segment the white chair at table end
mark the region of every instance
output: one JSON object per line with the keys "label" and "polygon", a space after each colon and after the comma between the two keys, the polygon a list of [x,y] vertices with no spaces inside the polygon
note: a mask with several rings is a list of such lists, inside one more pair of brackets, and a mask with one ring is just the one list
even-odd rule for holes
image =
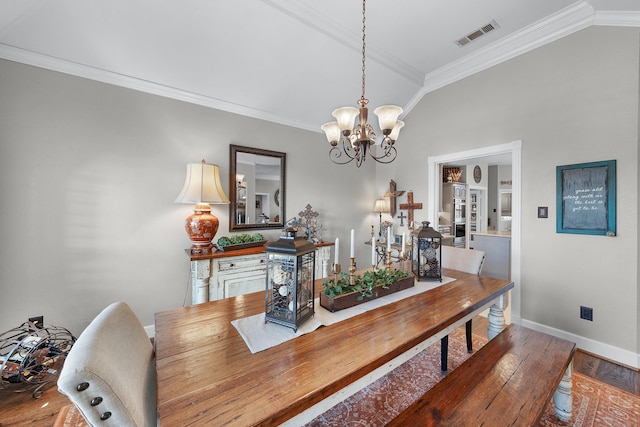
{"label": "white chair at table end", "polygon": [[116,302],[104,309],[82,333],[70,351],[65,361],[57,383],[59,391],[67,396],[91,426],[141,427],[158,425],[156,394],[156,377],[154,349],[140,321],[128,305],[122,302]]}
{"label": "white chair at table end", "polygon": [[442,246],[442,267],[474,274],[481,274],[481,273],[485,258],[485,252],[479,250],[460,248],[449,246]]}
{"label": "white chair at table end", "polygon": [[[473,274],[481,274],[485,258],[485,252],[478,250],[446,246],[442,245],[441,249],[442,267]],[[441,339],[441,372],[447,372],[448,340],[448,335]],[[472,353],[472,320],[468,320],[465,325],[465,329],[467,348],[468,353]]]}

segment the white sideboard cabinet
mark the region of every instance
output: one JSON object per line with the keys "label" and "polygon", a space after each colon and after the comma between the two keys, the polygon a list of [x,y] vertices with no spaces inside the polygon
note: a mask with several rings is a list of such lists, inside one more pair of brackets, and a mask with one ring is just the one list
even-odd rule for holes
{"label": "white sideboard cabinet", "polygon": [[[196,304],[265,290],[266,268],[266,257],[265,246],[243,249],[227,252],[216,252],[204,255],[193,255],[187,250],[191,263],[191,278],[192,304]],[[331,247],[333,243],[316,244],[316,264],[315,275],[316,279],[327,277],[329,268],[329,261],[331,257]]]}
{"label": "white sideboard cabinet", "polygon": [[209,300],[216,300],[258,291],[264,291],[265,287],[266,261],[266,255],[264,252],[259,254],[212,259],[212,275],[209,282]]}

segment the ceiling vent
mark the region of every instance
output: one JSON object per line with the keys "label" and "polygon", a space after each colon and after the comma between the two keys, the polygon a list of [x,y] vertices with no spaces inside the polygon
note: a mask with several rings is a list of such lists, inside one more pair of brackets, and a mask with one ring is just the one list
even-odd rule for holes
{"label": "ceiling vent", "polygon": [[474,40],[499,27],[499,25],[493,19],[492,21],[455,42],[460,47],[464,46]]}

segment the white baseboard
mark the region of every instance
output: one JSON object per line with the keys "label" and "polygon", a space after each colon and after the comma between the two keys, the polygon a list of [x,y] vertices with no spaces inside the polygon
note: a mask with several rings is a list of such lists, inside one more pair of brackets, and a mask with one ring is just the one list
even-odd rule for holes
{"label": "white baseboard", "polygon": [[636,369],[640,369],[640,354],[587,338],[531,321],[521,319],[521,325],[532,329],[575,342],[578,348],[585,351],[626,366]]}

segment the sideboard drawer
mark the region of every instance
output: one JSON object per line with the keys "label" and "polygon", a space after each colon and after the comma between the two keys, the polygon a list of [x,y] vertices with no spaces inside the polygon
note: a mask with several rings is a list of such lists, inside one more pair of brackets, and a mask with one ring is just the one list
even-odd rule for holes
{"label": "sideboard drawer", "polygon": [[217,259],[213,260],[213,270],[216,272],[223,272],[241,269],[258,267],[262,265],[266,265],[266,254],[258,254],[254,255],[232,257]]}

